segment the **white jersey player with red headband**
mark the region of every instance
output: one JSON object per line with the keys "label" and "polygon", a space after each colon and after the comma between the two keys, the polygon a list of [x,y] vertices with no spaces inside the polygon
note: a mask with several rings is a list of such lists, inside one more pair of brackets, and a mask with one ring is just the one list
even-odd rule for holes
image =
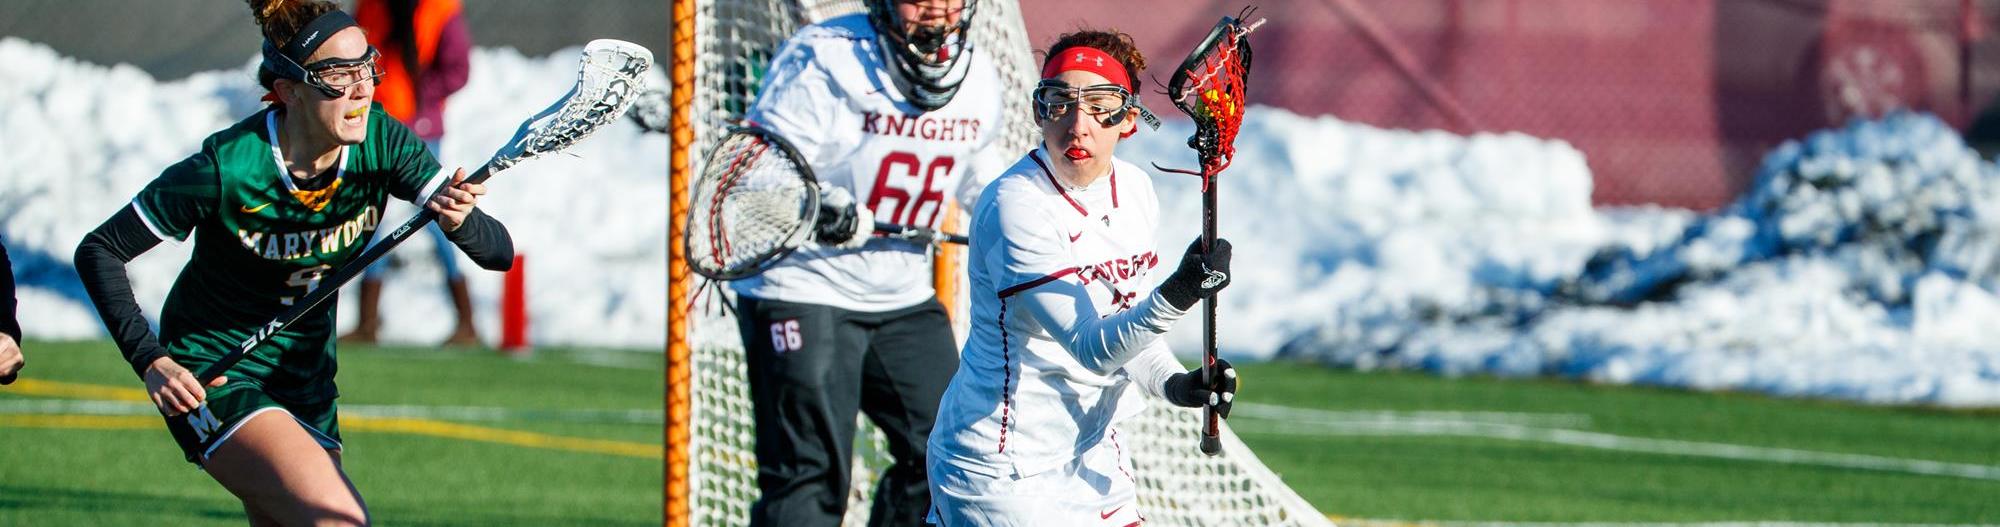
{"label": "white jersey player with red headband", "polygon": [[869,525],[921,525],[930,506],[925,448],[944,389],[959,361],[951,323],[935,293],[929,247],[918,241],[872,236],[875,221],[937,229],[951,199],[965,204],[1011,158],[989,151],[1005,126],[1001,79],[986,51],[973,46],[979,0],[867,0],[868,13],[836,18],[798,31],[776,54],[746,120],[789,141],[812,169],[824,189],[814,241],[755,277],[734,282],[754,410],[759,497],[750,512],[750,526],[839,525],[848,507],[857,412],[865,415],[884,433],[894,462],[883,470],[872,501]]}
{"label": "white jersey player with red headband", "polygon": [[[1138,121],[1153,118],[1138,102],[1136,79],[1145,62],[1128,35],[1113,31],[1081,31],[1061,36],[1049,50],[1033,99],[1043,142],[984,189],[974,210],[969,257],[973,329],[940,408],[928,451],[934,523],[950,526],[1137,525],[1145,518],[1136,505],[1136,482],[1116,424],[1144,411],[1142,392],[1184,407],[1214,406],[1225,417],[1235,390],[1234,370],[1222,362],[1214,383],[1201,383],[1200,370],[1186,371],[1173,357],[1161,337],[1197,302],[1227,285],[1229,244],[1219,239],[1211,251],[1193,243],[1174,269],[1160,270],[1155,238],[1160,213],[1150,177],[1135,165],[1112,157],[1117,143],[1137,131]],[[1189,454],[1199,456],[1190,437]]]}

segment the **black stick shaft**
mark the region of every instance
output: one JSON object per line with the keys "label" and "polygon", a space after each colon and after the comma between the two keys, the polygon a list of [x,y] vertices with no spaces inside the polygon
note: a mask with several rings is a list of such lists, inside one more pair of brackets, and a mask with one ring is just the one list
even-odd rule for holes
{"label": "black stick shaft", "polygon": [[[262,326],[235,348],[199,372],[197,378],[203,386],[223,374],[253,351],[260,347],[277,333],[291,326],[327,299],[337,294],[340,288],[365,271],[368,266],[378,260],[399,244],[436,219],[437,213],[424,207],[419,212],[381,240],[370,246],[357,257],[339,268],[330,279],[323,279],[320,285],[292,304],[290,308]],[[468,183],[481,183],[492,175],[491,163],[479,169],[464,181]],[[442,186],[436,192],[442,192],[447,188]]]}
{"label": "black stick shaft", "polygon": [[[1216,296],[1212,295],[1203,301],[1204,321],[1204,348],[1203,381],[1205,386],[1214,386],[1215,376],[1221,374],[1214,369],[1218,357]],[[1217,207],[1217,186],[1214,172],[1205,177],[1203,193],[1203,242],[1204,254],[1213,249],[1217,238],[1216,213]],[[1219,455],[1221,451],[1220,436],[1220,419],[1212,405],[1204,408],[1204,425],[1200,447],[1203,453],[1212,456]]]}
{"label": "black stick shaft", "polygon": [[894,236],[909,236],[932,240],[941,243],[948,243],[962,245],[966,245],[970,242],[965,235],[956,234],[919,227],[909,226],[877,221],[874,228],[877,233]]}

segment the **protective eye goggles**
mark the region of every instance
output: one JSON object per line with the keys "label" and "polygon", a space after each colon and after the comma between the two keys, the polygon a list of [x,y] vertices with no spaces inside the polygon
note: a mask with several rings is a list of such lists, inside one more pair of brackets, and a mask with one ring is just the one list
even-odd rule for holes
{"label": "protective eye goggles", "polygon": [[383,69],[378,61],[379,53],[372,45],[362,57],[350,59],[328,59],[302,65],[281,53],[267,41],[264,49],[265,67],[281,77],[303,82],[329,98],[341,98],[352,86],[364,82],[372,82],[379,85]]}
{"label": "protective eye goggles", "polygon": [[336,98],[345,94],[350,87],[363,82],[373,82],[379,85],[383,70],[378,60],[379,52],[371,46],[362,57],[354,59],[327,59],[305,65],[304,69],[307,73],[304,83],[319,90],[330,98]]}
{"label": "protective eye goggles", "polygon": [[1139,102],[1138,98],[1123,87],[1115,84],[1101,84],[1079,87],[1073,87],[1062,81],[1050,79],[1039,82],[1031,93],[1037,118],[1045,121],[1065,117],[1074,108],[1080,108],[1082,114],[1095,117],[1105,126],[1114,126],[1121,123],[1131,109],[1138,108],[1142,120],[1153,129],[1157,130],[1160,125],[1159,120]]}
{"label": "protective eye goggles", "polygon": [[299,29],[291,40],[281,47],[267,38],[261,46],[262,62],[261,68],[277,77],[302,82],[314,88],[330,99],[344,96],[347,88],[364,81],[378,81],[382,71],[376,60],[378,52],[371,46],[362,57],[351,59],[330,59],[307,64],[301,64],[337,33],[347,28],[358,26],[353,18],[342,11],[334,10],[318,16]]}

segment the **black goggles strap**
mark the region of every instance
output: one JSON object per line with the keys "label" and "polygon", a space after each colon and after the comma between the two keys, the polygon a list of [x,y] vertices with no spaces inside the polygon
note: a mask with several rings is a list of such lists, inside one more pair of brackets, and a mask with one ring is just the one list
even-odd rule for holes
{"label": "black goggles strap", "polygon": [[334,10],[317,17],[299,30],[292,39],[283,46],[280,50],[285,56],[298,63],[302,63],[328,39],[337,32],[356,25],[354,19],[343,11]]}
{"label": "black goggles strap", "polygon": [[309,75],[303,63],[335,33],[356,25],[354,19],[343,11],[335,10],[319,16],[300,29],[291,40],[280,48],[267,38],[262,45],[263,67],[280,77],[300,81],[305,81]]}

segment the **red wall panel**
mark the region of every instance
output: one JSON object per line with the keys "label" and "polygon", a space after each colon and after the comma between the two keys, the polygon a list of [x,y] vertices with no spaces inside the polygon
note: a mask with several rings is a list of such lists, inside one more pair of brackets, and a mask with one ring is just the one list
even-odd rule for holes
{"label": "red wall panel", "polygon": [[[1701,209],[1724,205],[1747,184],[1764,152],[1779,142],[1859,116],[1904,107],[1935,112],[1960,127],[1999,85],[2000,44],[1979,35],[2000,9],[2000,0],[1299,0],[1260,3],[1257,15],[1270,21],[1252,36],[1256,54],[1250,98],[1253,102],[1391,128],[1521,132],[1568,141],[1584,152],[1596,178],[1595,200],[1601,204],[1653,203]],[[1039,50],[1061,32],[1081,27],[1115,27],[1133,35],[1152,63],[1147,75],[1162,80],[1221,14],[1234,14],[1243,3],[1212,1],[1103,2],[1076,0],[1023,0],[1030,39]],[[1165,112],[1173,110],[1161,97],[1149,94],[1148,105]]]}

